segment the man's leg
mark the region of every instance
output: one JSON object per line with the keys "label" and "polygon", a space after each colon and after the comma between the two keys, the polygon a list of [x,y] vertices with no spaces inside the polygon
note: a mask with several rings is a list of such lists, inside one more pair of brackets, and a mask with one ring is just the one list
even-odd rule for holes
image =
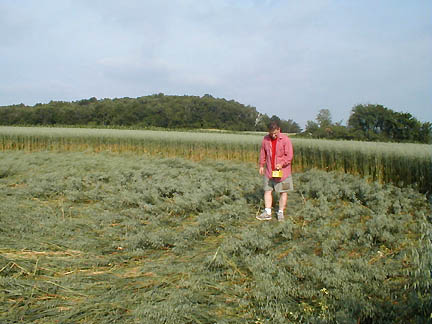
{"label": "man's leg", "polygon": [[271,208],[272,206],[272,191],[265,191],[264,194],[264,198],[265,208]]}
{"label": "man's leg", "polygon": [[269,178],[264,177],[264,197],[265,211],[261,214],[256,216],[257,219],[262,220],[271,220],[272,218],[271,214],[272,200],[272,190],[273,190],[272,186],[269,182]]}
{"label": "man's leg", "polygon": [[287,199],[288,195],[287,192],[282,192],[281,194],[280,192],[279,206],[279,210],[284,211],[286,207],[287,203]]}
{"label": "man's leg", "polygon": [[256,216],[257,219],[262,220],[271,220],[272,218],[271,214],[272,198],[272,191],[264,191],[264,195],[265,211],[264,210],[262,214]]}
{"label": "man's leg", "polygon": [[288,196],[287,192],[282,192],[281,194],[280,192],[279,205],[279,210],[277,214],[277,217],[278,221],[284,221],[284,211],[286,207],[287,201],[287,196]]}

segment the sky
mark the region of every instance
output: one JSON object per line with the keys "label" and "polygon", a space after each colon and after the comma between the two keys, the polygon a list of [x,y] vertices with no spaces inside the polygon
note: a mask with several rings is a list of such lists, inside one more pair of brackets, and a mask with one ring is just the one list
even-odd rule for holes
{"label": "sky", "polygon": [[320,109],[328,109],[334,122],[346,124],[352,108],[359,104],[379,104],[398,112],[408,112],[422,122],[432,121],[432,1],[427,0],[145,0],[0,0],[0,105],[48,103],[52,100],[72,101],[94,97],[99,99],[147,96],[153,94],[202,96],[208,94],[254,107],[262,113],[296,121],[303,129],[307,121],[315,119]]}

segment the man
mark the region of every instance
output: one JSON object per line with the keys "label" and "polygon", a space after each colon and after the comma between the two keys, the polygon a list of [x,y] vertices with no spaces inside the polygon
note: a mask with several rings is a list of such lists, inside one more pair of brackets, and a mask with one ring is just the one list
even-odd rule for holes
{"label": "man", "polygon": [[[272,191],[275,190],[280,194],[279,201],[279,210],[277,214],[277,218],[280,222],[284,220],[284,212],[287,202],[287,192],[293,190],[293,185],[291,171],[291,162],[293,158],[293,149],[291,141],[288,137],[280,132],[280,128],[277,122],[273,121],[268,125],[268,135],[265,136],[262,142],[259,161],[260,168],[259,173],[264,176],[264,198],[265,208],[264,212],[256,217],[259,220],[272,220]],[[281,171],[281,173],[273,171]]]}

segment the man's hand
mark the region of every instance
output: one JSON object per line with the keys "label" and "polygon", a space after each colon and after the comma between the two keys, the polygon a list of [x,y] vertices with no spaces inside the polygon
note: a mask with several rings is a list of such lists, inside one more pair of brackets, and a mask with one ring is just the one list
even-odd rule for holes
{"label": "man's hand", "polygon": [[260,167],[259,169],[259,173],[260,175],[264,175],[264,167]]}
{"label": "man's hand", "polygon": [[282,165],[280,164],[276,164],[275,166],[277,170],[281,170],[282,169]]}

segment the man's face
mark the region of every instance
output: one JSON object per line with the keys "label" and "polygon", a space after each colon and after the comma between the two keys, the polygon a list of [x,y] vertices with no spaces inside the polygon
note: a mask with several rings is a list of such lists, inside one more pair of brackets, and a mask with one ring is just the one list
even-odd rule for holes
{"label": "man's face", "polygon": [[278,136],[280,132],[280,128],[278,129],[274,129],[276,130],[269,131],[269,135],[272,139],[276,139]]}

